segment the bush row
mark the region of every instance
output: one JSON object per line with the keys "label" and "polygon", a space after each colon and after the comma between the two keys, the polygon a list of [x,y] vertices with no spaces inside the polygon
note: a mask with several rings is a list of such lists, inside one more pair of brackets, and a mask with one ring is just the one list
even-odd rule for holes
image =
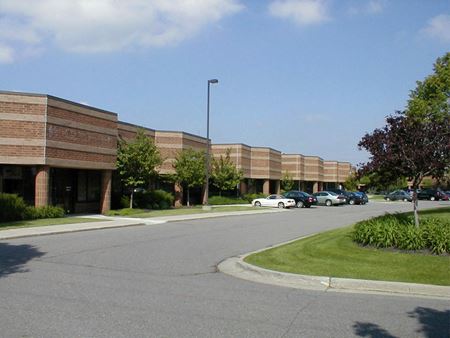
{"label": "bush row", "polygon": [[62,208],[53,206],[47,206],[35,208],[26,204],[22,197],[20,197],[14,194],[10,194],[0,193],[0,223],[5,222],[23,220],[31,219],[48,218],[56,218],[64,216],[64,211]]}
{"label": "bush row", "polygon": [[[153,191],[137,192],[134,195],[133,207],[145,209],[150,209],[154,210],[167,209],[171,208],[174,202],[174,196],[170,193],[163,190],[151,190]],[[123,196],[121,199],[121,208],[129,208],[130,201],[129,196]]]}
{"label": "bush row", "polygon": [[450,220],[446,219],[432,218],[421,218],[420,227],[415,226],[413,217],[408,215],[398,214],[393,215],[389,214],[357,223],[352,236],[354,241],[362,245],[373,246],[379,248],[394,248],[404,250],[429,250],[435,254],[450,254]]}
{"label": "bush row", "polygon": [[246,199],[234,197],[218,196],[210,196],[208,200],[210,205],[218,205],[237,204],[247,204],[248,202]]}

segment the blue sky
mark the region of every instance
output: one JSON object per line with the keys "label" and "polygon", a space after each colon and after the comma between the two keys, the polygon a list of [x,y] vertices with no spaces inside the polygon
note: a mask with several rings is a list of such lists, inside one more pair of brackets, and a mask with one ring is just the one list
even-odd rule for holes
{"label": "blue sky", "polygon": [[220,84],[211,87],[211,116],[210,133],[213,143],[243,143],[253,146],[268,146],[286,153],[317,155],[329,160],[349,161],[355,164],[367,160],[367,154],[357,149],[357,143],[365,133],[384,125],[385,116],[403,108],[415,83],[431,73],[435,59],[450,50],[450,1],[436,0],[290,0],[285,1],[193,0],[58,0],[0,0],[0,90],[32,92],[49,94],[118,113],[120,120],[160,130],[178,130],[206,136],[206,92],[208,79],[217,78]]}

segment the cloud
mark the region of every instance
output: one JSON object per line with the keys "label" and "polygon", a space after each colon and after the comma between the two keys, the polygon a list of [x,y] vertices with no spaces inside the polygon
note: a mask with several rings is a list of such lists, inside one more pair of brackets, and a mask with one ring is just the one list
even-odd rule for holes
{"label": "cloud", "polygon": [[370,15],[379,14],[383,12],[387,4],[387,0],[370,0],[370,1],[363,3],[359,2],[357,6],[352,6],[348,9],[348,13],[351,15],[365,15],[369,14]]}
{"label": "cloud", "polygon": [[0,0],[0,45],[3,50],[13,50],[12,55],[16,54],[24,46],[41,46],[45,43],[50,43],[69,52],[87,53],[110,52],[128,49],[158,47],[176,44],[193,36],[206,26],[217,22],[226,16],[239,12],[243,7],[238,0],[131,0],[123,1],[105,0]]}
{"label": "cloud", "polygon": [[450,15],[446,15],[442,14],[434,17],[430,19],[427,26],[421,32],[433,38],[439,40],[445,43],[450,43]]}
{"label": "cloud", "polygon": [[327,1],[323,0],[278,0],[273,2],[269,6],[269,13],[273,16],[281,18],[285,18],[294,21],[297,25],[303,26],[323,23],[330,20],[328,13],[328,8]]}

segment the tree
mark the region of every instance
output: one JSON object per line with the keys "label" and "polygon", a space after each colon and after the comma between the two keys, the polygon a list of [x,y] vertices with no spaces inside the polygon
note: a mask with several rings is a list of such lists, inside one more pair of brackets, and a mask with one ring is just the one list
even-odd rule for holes
{"label": "tree", "polygon": [[434,73],[425,78],[424,81],[417,81],[417,88],[411,91],[406,110],[406,114],[412,118],[427,121],[435,120],[439,121],[445,119],[450,113],[450,103],[449,99],[450,95],[450,52],[437,59],[434,65]]}
{"label": "tree", "polygon": [[[394,182],[400,177],[406,177],[412,180],[412,187],[416,192],[425,176],[442,177],[450,165],[450,116],[441,116],[437,119],[430,116],[426,121],[409,117],[403,112],[398,111],[396,115],[386,117],[387,125],[381,129],[374,130],[372,134],[366,134],[358,144],[359,148],[364,148],[371,154],[370,161],[361,168],[361,172],[376,172],[387,182]],[[417,197],[415,192],[413,200],[416,226],[420,225],[417,210]]]}
{"label": "tree", "polygon": [[183,149],[177,156],[173,165],[175,172],[174,176],[176,181],[182,186],[187,188],[187,205],[190,206],[190,188],[204,185],[205,179],[205,155],[203,151],[196,151],[192,149]]}
{"label": "tree", "polygon": [[130,141],[126,141],[121,138],[118,143],[117,162],[117,167],[121,180],[125,186],[131,189],[130,198],[130,208],[133,208],[133,202],[134,190],[139,187],[142,188],[147,188],[153,179],[157,177],[158,174],[156,169],[162,162],[161,156],[152,139],[146,135],[143,129],[138,129],[137,133],[134,139]]}
{"label": "tree", "polygon": [[282,189],[285,191],[289,191],[293,189],[294,185],[294,183],[293,176],[286,170],[283,175],[281,182]]}
{"label": "tree", "polygon": [[237,169],[235,164],[232,161],[230,157],[231,149],[227,149],[225,157],[220,155],[219,159],[213,158],[212,165],[212,170],[211,174],[212,184],[220,190],[220,196],[222,191],[226,191],[233,190],[240,182],[243,176],[242,171]]}
{"label": "tree", "polygon": [[363,172],[376,172],[387,182],[393,182],[402,176],[412,180],[415,223],[419,226],[419,220],[417,210],[417,196],[416,191],[425,176],[431,176],[439,180],[443,177],[450,167],[450,53],[446,53],[443,57],[437,59],[434,65],[434,73],[425,78],[423,82],[418,80],[416,89],[412,90],[405,111],[387,117],[387,125],[382,129],[377,129],[371,134],[366,134],[358,144],[359,148],[364,148],[371,153],[370,161],[361,168]]}

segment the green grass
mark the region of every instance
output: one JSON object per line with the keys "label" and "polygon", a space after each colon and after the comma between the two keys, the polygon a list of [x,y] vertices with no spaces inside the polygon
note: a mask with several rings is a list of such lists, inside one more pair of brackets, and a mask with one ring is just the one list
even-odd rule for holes
{"label": "green grass", "polygon": [[[273,270],[308,275],[375,280],[395,281],[442,285],[450,285],[450,256],[439,256],[416,253],[407,253],[396,251],[362,247],[353,242],[350,235],[354,227],[348,227],[319,234],[276,248],[248,256],[244,261],[261,267]],[[422,216],[445,217],[450,217],[450,208],[443,208],[421,212]]]}
{"label": "green grass", "polygon": [[369,201],[372,200],[376,200],[380,201],[383,200],[384,202],[384,195],[368,195]]}
{"label": "green grass", "polygon": [[0,223],[0,231],[3,230],[21,228],[38,227],[43,226],[58,225],[63,224],[86,223],[90,222],[107,221],[105,220],[92,218],[72,217],[66,217],[62,218],[50,218],[46,219],[26,220]]}
{"label": "green grass", "polygon": [[212,210],[202,210],[202,206],[196,206],[194,207],[185,207],[172,209],[162,210],[154,210],[150,211],[141,209],[129,209],[113,210],[108,213],[109,216],[126,216],[140,218],[160,217],[167,216],[187,215],[194,214],[198,214],[220,212],[248,211],[261,211],[265,209],[260,208],[256,208],[249,206],[212,206]]}

